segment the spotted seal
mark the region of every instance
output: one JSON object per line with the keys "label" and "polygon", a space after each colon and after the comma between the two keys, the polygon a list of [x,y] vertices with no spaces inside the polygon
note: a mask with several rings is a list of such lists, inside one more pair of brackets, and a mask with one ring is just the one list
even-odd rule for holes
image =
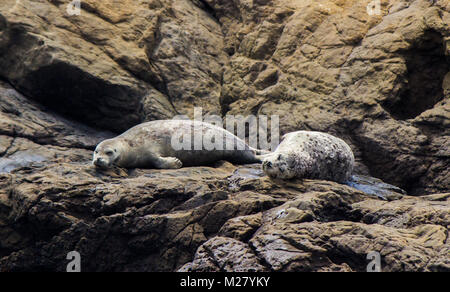
{"label": "spotted seal", "polygon": [[266,156],[263,160],[262,169],[269,177],[282,179],[303,178],[329,180],[344,183],[349,180],[353,171],[354,163],[354,155],[349,145],[342,140],[326,133],[310,131],[299,131],[289,133],[283,136],[282,141],[273,153]]}

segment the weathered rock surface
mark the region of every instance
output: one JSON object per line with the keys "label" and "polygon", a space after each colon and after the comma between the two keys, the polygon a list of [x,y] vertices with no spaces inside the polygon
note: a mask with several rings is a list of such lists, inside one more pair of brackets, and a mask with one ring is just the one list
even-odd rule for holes
{"label": "weathered rock surface", "polygon": [[187,104],[201,106],[213,113],[219,113],[219,99],[222,62],[226,61],[219,25],[203,11],[187,0],[105,1],[83,0],[81,15],[68,15],[67,10],[68,4],[73,1],[7,0],[0,3],[0,76],[8,79],[15,87],[28,96],[60,112],[95,126],[118,131],[122,131],[143,120],[170,118],[176,113],[174,106],[181,111]]}
{"label": "weathered rock surface", "polygon": [[[445,0],[381,0],[381,15],[369,15],[366,8],[369,0],[290,1],[198,0],[81,1],[81,15],[68,15],[67,0],[1,0],[0,8],[0,271],[66,271],[68,252],[75,250],[81,253],[83,271],[364,271],[368,263],[367,254],[372,251],[380,252],[383,271],[449,271],[450,161],[450,3]],[[143,121],[170,118],[178,113],[192,115],[194,106],[201,106],[205,114],[279,114],[282,134],[293,130],[318,130],[337,135],[350,144],[356,156],[358,179],[348,185],[312,180],[284,182],[264,178],[257,165],[237,167],[224,162],[214,166],[171,170],[115,170],[100,173],[89,164],[96,143]],[[376,177],[397,187],[388,185],[367,176]]]}
{"label": "weathered rock surface", "polygon": [[281,125],[284,132],[306,129],[330,132],[346,139],[352,146],[359,160],[365,165],[359,169],[415,194],[447,191],[450,185],[449,124],[450,110],[447,79],[450,68],[450,5],[448,1],[381,1],[381,15],[369,15],[365,9],[370,1],[265,1],[256,3],[248,1],[232,1],[239,4],[224,4],[230,2],[209,0],[210,6],[217,10],[225,29],[226,37],[233,39],[237,35],[234,52],[225,68],[221,99],[224,112],[231,113],[278,114],[281,118]]}
{"label": "weathered rock surface", "polygon": [[6,79],[20,92],[60,113],[99,128],[120,132],[141,121],[168,118],[178,113],[192,115],[194,106],[201,106],[204,113],[281,115],[281,132],[310,129],[329,132],[345,139],[356,152],[359,172],[377,177],[417,195],[448,191],[450,183],[449,93],[450,51],[450,5],[447,0],[382,1],[380,15],[369,15],[367,11],[368,0],[287,1],[155,0],[127,1],[82,1],[80,15],[68,15],[67,8],[69,1],[7,0],[0,3],[0,76]]}
{"label": "weathered rock surface", "polygon": [[[403,198],[393,201],[382,201],[348,186],[322,181],[275,182],[263,176],[257,165],[237,168],[227,163],[211,167],[188,168],[177,170],[147,170],[99,172],[85,163],[55,163],[45,166],[21,169],[0,176],[0,266],[5,271],[28,271],[37,270],[64,271],[67,263],[66,254],[74,249],[82,255],[83,271],[325,271],[330,270],[363,271],[368,263],[366,256],[371,251],[381,252],[383,271],[448,271],[450,267],[448,231],[450,194]],[[243,175],[247,170],[262,175],[257,177]]]}

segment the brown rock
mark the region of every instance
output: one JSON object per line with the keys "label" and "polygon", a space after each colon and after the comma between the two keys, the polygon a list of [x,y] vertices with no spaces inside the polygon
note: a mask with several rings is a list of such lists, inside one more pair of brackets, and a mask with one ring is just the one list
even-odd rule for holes
{"label": "brown rock", "polygon": [[191,271],[202,272],[261,272],[268,271],[265,267],[260,264],[258,259],[247,245],[239,241],[230,238],[222,237],[215,237],[202,245],[197,252],[193,262],[186,265],[179,269],[180,272],[187,272]]}
{"label": "brown rock", "polygon": [[[67,263],[65,257],[71,250],[78,250],[83,257],[83,271],[172,271],[176,270],[205,271],[333,270],[344,271],[364,270],[365,254],[371,250],[379,251],[384,258],[383,267],[387,270],[448,270],[446,254],[438,251],[448,248],[445,242],[448,223],[448,195],[438,195],[422,198],[407,197],[390,202],[380,201],[353,188],[331,182],[310,180],[286,182],[276,182],[264,177],[247,176],[253,168],[241,167],[231,175],[228,162],[215,167],[184,168],[179,170],[139,170],[124,172],[100,172],[91,166],[71,163],[49,162],[47,166],[23,168],[0,176],[0,232],[2,236],[0,264],[5,271],[31,271],[35,270],[64,271]],[[383,242],[394,242],[395,254],[382,250]]]}
{"label": "brown rock", "polygon": [[[352,145],[359,162],[358,171],[375,176],[406,190],[411,194],[418,194],[447,191],[450,184],[448,172],[450,160],[446,152],[449,134],[447,125],[450,117],[448,107],[445,76],[450,70],[447,41],[450,31],[444,20],[450,16],[445,1],[438,1],[434,6],[428,1],[416,1],[406,4],[402,1],[383,2],[382,16],[369,16],[366,11],[367,1],[330,1],[318,4],[312,1],[293,2],[289,1],[274,1],[249,11],[241,9],[240,26],[230,25],[224,21],[228,34],[240,34],[236,31],[253,31],[249,34],[242,33],[240,48],[231,58],[224,75],[222,106],[224,111],[232,114],[253,113],[269,115],[279,114],[282,133],[298,130],[319,130],[333,133],[343,138]],[[280,24],[284,27],[278,37],[271,37],[263,54],[252,55],[260,46],[254,39],[259,36],[258,41],[263,42],[271,26],[275,30]],[[276,21],[272,19],[278,2],[283,2],[287,11]],[[219,1],[211,1],[218,12],[231,15],[232,6],[226,7]]]}
{"label": "brown rock", "polygon": [[382,1],[381,15],[369,15],[366,8],[370,1],[268,1],[224,1],[220,0],[188,1],[159,0],[133,1],[82,1],[81,15],[70,15],[66,12],[68,1],[51,2],[6,0],[0,4],[0,75],[21,92],[58,112],[93,126],[120,132],[141,121],[169,118],[178,113],[192,115],[194,106],[201,106],[206,114],[279,114],[282,133],[299,130],[319,130],[338,135],[351,145],[356,155],[358,173],[377,177],[417,195],[448,191],[450,162],[448,151],[449,131],[448,84],[449,60],[449,7],[445,0],[435,1],[419,0],[412,2],[396,0]]}
{"label": "brown rock", "polygon": [[30,97],[62,113],[97,127],[118,131],[122,131],[144,120],[170,118],[178,112],[190,113],[190,109],[186,107],[186,102],[204,107],[206,112],[219,113],[221,66],[225,61],[219,25],[204,12],[189,1],[158,0],[117,2],[113,1],[84,1],[80,15],[68,15],[67,10],[68,1],[48,3],[25,0],[21,1],[9,0],[0,4],[0,53],[0,75],[8,79],[16,88]]}
{"label": "brown rock", "polygon": [[[82,0],[81,15],[68,15],[66,8],[70,1],[2,0],[0,8],[0,271],[66,271],[68,251],[80,251],[84,271],[365,271],[368,265],[367,254],[373,251],[380,253],[382,271],[450,271],[449,259],[450,111],[449,103],[450,5],[447,0],[382,1],[381,15],[369,15],[366,8],[370,0],[276,1],[181,0],[105,1]],[[356,156],[358,180],[348,185],[316,180],[276,181],[264,176],[259,165],[237,167],[225,161],[212,166],[170,170],[98,170],[90,165],[92,151],[98,142],[116,134],[98,129],[120,132],[142,121],[172,117],[178,113],[192,115],[194,106],[202,106],[204,114],[279,114],[281,134],[296,130],[319,130],[338,135],[350,144]]]}

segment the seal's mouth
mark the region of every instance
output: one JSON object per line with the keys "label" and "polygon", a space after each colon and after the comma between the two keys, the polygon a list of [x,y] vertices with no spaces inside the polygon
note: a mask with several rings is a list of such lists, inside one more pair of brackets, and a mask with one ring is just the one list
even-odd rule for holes
{"label": "seal's mouth", "polygon": [[96,159],[93,162],[94,165],[99,168],[104,169],[110,168],[110,164],[105,161],[104,159],[100,158]]}
{"label": "seal's mouth", "polygon": [[263,170],[268,176],[272,178],[276,178],[278,177],[278,173],[272,162],[268,161],[264,161],[262,165]]}

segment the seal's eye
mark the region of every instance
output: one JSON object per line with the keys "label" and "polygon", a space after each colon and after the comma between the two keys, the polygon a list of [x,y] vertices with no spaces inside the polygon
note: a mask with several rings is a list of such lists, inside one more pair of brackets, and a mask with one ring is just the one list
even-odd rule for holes
{"label": "seal's eye", "polygon": [[278,160],[280,160],[282,157],[282,155],[280,154],[277,159]]}
{"label": "seal's eye", "polygon": [[106,151],[105,154],[109,156],[113,155],[113,151]]}

